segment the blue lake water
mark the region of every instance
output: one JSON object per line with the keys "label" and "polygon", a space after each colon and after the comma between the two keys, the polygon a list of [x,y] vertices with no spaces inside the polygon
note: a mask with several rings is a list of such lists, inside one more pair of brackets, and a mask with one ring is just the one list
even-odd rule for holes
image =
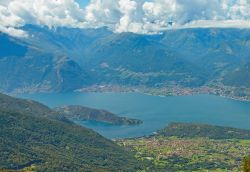
{"label": "blue lake water", "polygon": [[27,94],[19,95],[19,97],[26,98],[38,101],[52,107],[64,105],[80,105],[108,110],[118,115],[133,118],[141,119],[144,123],[138,126],[116,126],[90,121],[77,121],[77,123],[92,129],[109,138],[117,138],[134,137],[148,135],[164,127],[171,122],[187,122],[204,123],[217,125],[228,126],[246,129],[250,129],[250,102],[245,102],[228,99],[222,97],[207,95],[184,96],[168,97],[164,97],[154,96],[137,93],[58,93],[60,94],[55,93],[51,94]]}

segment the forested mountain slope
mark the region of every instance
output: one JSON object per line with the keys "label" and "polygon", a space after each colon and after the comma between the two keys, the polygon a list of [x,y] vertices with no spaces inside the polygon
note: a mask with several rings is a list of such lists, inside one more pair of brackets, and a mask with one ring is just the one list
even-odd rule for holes
{"label": "forested mountain slope", "polygon": [[1,128],[0,133],[0,150],[1,154],[0,159],[0,169],[21,169],[34,165],[37,171],[120,171],[132,171],[135,169],[139,169],[140,164],[135,159],[132,153],[125,150],[106,138],[91,130],[77,125],[64,118],[57,118],[56,113],[45,106],[38,103],[25,100],[12,98],[1,94],[0,101],[0,124]]}

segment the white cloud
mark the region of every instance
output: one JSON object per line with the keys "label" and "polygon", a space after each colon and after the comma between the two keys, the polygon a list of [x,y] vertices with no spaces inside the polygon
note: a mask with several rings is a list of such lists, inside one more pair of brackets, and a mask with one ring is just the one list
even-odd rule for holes
{"label": "white cloud", "polygon": [[134,32],[141,30],[141,23],[133,21],[133,17],[135,16],[138,9],[138,5],[136,1],[130,0],[121,0],[118,2],[119,6],[119,11],[120,11],[122,15],[120,19],[118,24],[116,26],[116,30],[119,32],[126,32],[132,30],[136,31]]}
{"label": "white cloud", "polygon": [[84,22],[84,14],[85,16],[84,10],[80,8],[78,4],[73,0],[12,0],[8,1],[4,0],[0,0],[0,31],[10,34],[14,31],[22,33],[23,32],[17,28],[26,24],[30,24],[43,25],[50,27],[64,26],[69,27],[84,27],[85,23]]}
{"label": "white cloud", "polygon": [[178,26],[174,27],[177,29],[190,28],[215,28],[213,27],[220,28],[237,28],[241,29],[246,28],[250,28],[250,21],[244,20],[226,20],[222,21],[214,20],[196,20],[183,25]]}
{"label": "white cloud", "polygon": [[11,27],[4,27],[0,25],[0,31],[6,33],[15,37],[19,37],[23,38],[24,37],[28,37],[28,34],[24,31],[20,29],[18,29]]}
{"label": "white cloud", "polygon": [[51,28],[61,26],[65,27],[86,28],[95,28],[105,26],[107,26],[116,32],[132,32],[145,34],[152,33],[156,33],[167,29],[171,29],[201,27],[225,27],[250,28],[250,0],[91,0],[89,4],[83,9],[79,6],[77,2],[73,0],[0,0],[0,31],[17,36],[28,35],[19,29],[26,24],[46,25]]}
{"label": "white cloud", "polygon": [[[250,15],[250,0],[179,0],[115,0],[117,1],[109,0],[92,0],[89,6],[98,6],[98,10],[91,14],[97,16],[99,15],[103,25],[111,27],[115,32],[132,32],[145,34],[146,33],[154,33],[169,29],[173,29],[191,27],[236,27],[238,28],[249,27]],[[104,14],[104,9],[109,11],[110,17]],[[111,26],[104,21],[109,19],[113,19],[108,23],[112,23]],[[86,14],[89,14],[87,10]]]}
{"label": "white cloud", "polygon": [[115,24],[120,18],[120,13],[118,5],[117,0],[105,0],[107,1],[101,0],[92,0],[90,4],[85,8],[85,20],[87,24],[87,27],[99,27],[106,26],[113,27]]}

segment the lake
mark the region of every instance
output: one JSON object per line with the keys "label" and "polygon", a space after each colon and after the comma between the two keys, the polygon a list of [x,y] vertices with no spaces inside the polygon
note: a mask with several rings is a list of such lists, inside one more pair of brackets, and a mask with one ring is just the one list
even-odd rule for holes
{"label": "lake", "polygon": [[121,138],[134,137],[148,135],[164,127],[171,122],[186,122],[203,123],[217,125],[228,126],[246,129],[250,129],[250,102],[238,101],[216,96],[208,95],[181,96],[171,97],[164,97],[148,95],[137,93],[57,93],[47,94],[44,93],[40,94],[24,94],[17,96],[20,97],[35,100],[45,104],[52,108],[57,106],[66,105],[81,105],[94,108],[105,109],[114,113],[120,116],[125,116],[131,118],[135,118],[143,120],[144,124],[137,126],[119,126],[109,125],[97,122],[85,121],[75,121],[79,124],[92,129],[109,138]]}

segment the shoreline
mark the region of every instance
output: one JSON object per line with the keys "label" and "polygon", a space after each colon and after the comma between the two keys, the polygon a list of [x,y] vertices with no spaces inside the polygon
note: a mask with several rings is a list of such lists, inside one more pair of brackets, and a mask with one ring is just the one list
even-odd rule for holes
{"label": "shoreline", "polygon": [[[216,96],[228,99],[233,100],[244,102],[250,102],[250,88],[238,88],[234,87],[216,86],[205,86],[193,88],[183,87],[177,86],[179,85],[173,86],[160,87],[152,88],[154,87],[136,86],[131,86],[111,85],[94,85],[74,90],[70,92],[87,93],[138,93],[152,96],[167,97],[184,96],[205,95],[209,95]],[[23,94],[52,93],[67,93],[69,92],[64,92],[52,91],[40,89],[35,90],[31,89],[24,89],[26,90],[21,90],[10,92],[2,92],[9,95],[15,96]],[[245,94],[244,96],[234,95],[236,94]]]}
{"label": "shoreline", "polygon": [[[230,94],[226,94],[225,91],[220,91],[222,90],[210,87],[209,87],[189,88],[172,87],[166,88],[159,88],[139,87],[125,87],[121,86],[121,87],[114,86],[115,89],[113,89],[113,86],[93,86],[80,89],[74,91],[74,92],[87,93],[138,93],[146,95],[164,97],[172,96],[170,97],[181,96],[188,96],[201,95],[203,94],[208,95],[217,96],[228,99],[233,100],[244,102],[250,102],[250,95],[243,97],[237,96]],[[234,91],[233,89],[232,92]]]}

